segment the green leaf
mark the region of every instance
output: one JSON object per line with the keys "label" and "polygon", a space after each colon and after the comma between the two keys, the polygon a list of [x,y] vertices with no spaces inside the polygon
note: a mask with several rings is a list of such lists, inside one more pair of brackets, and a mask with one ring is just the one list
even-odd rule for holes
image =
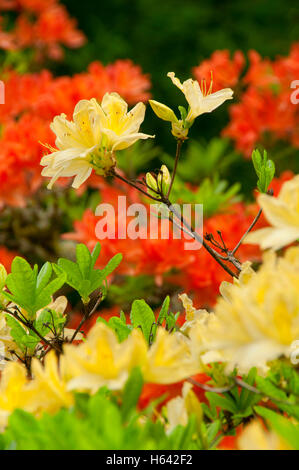
{"label": "green leaf", "polygon": [[101,246],[99,242],[97,242],[92,252],[91,257],[91,265],[92,269],[93,269],[98,258],[100,254],[101,248]]}
{"label": "green leaf", "polygon": [[136,300],[133,302],[130,317],[133,325],[135,329],[140,327],[147,341],[150,342],[150,337],[152,330],[152,326],[155,322],[155,318],[154,314],[152,310],[143,299],[141,300]]}
{"label": "green leaf", "polygon": [[122,260],[122,254],[118,253],[120,254],[116,254],[107,264],[103,269],[102,272],[103,278],[105,278],[113,272],[118,266]]}
{"label": "green leaf", "polygon": [[166,317],[168,313],[170,301],[170,297],[168,295],[164,300],[158,317],[157,322],[158,325],[162,325],[163,321]]}
{"label": "green leaf", "polygon": [[267,153],[264,149],[263,158],[258,150],[254,150],[252,153],[252,159],[253,163],[258,179],[257,186],[260,192],[265,193],[268,191],[268,188],[275,174],[275,166],[273,160],[268,160]]}
{"label": "green leaf", "polygon": [[41,269],[37,277],[36,290],[37,294],[38,293],[47,285],[50,280],[52,273],[52,267],[50,263],[48,262],[46,262]]}
{"label": "green leaf", "polygon": [[256,385],[259,390],[260,391],[267,396],[273,399],[279,400],[283,400],[287,401],[288,397],[284,391],[276,387],[269,379],[258,376],[256,378]]}
{"label": "green leaf", "polygon": [[209,401],[210,405],[210,406],[214,408],[219,407],[222,409],[230,411],[231,413],[235,413],[238,411],[233,399],[227,397],[221,396],[214,392],[206,392],[205,394]]}
{"label": "green leaf", "polygon": [[120,342],[124,341],[130,334],[133,326],[125,324],[119,317],[112,317],[109,319],[108,326],[110,327],[114,330],[117,335]]}
{"label": "green leaf", "polygon": [[[60,258],[58,261],[58,266],[67,276],[67,282],[69,285],[75,289],[77,289],[78,285],[82,280],[82,275],[79,266],[75,263],[69,260],[64,258]],[[54,264],[54,268],[55,270],[55,266]]]}
{"label": "green leaf", "polygon": [[62,287],[66,280],[66,276],[64,273],[55,279],[54,279],[41,290],[39,292],[34,303],[34,310],[35,312],[50,304],[52,299],[51,296]]}
{"label": "green leaf", "polygon": [[21,338],[21,342],[22,346],[24,346],[28,349],[30,353],[33,353],[37,344],[40,342],[40,339],[30,334],[26,334]]}
{"label": "green leaf", "polygon": [[104,290],[103,284],[106,278],[119,264],[122,258],[122,254],[117,254],[109,261],[104,269],[94,269],[95,264],[99,255],[101,247],[99,243],[97,243],[91,255],[88,249],[84,244],[78,244],[76,247],[76,263],[64,258],[60,258],[57,265],[53,265],[55,273],[58,274],[64,272],[68,278],[66,282],[78,292],[82,299],[83,303],[87,304],[90,300],[90,294],[101,287]]}
{"label": "green leaf", "polygon": [[36,267],[33,271],[29,264],[26,260],[18,256],[14,258],[11,267],[11,273],[7,277],[7,281],[6,279],[7,286],[11,293],[12,297],[7,296],[5,292],[2,294],[13,301],[18,305],[26,310],[31,317],[35,313],[32,307],[35,301],[36,275]]}
{"label": "green leaf", "polygon": [[178,108],[180,112],[181,118],[183,122],[186,120],[187,115],[187,111],[185,107],[183,106],[178,106]]}
{"label": "green leaf", "polygon": [[34,323],[34,325],[36,329],[42,336],[45,336],[49,333],[50,329],[51,324],[52,326],[53,321],[51,313],[52,312],[48,309],[44,309],[40,314],[37,319]]}
{"label": "green leaf", "polygon": [[89,279],[91,267],[91,263],[92,259],[91,260],[91,255],[86,245],[82,244],[77,244],[76,249],[76,255],[77,263],[81,272],[82,279]]}
{"label": "green leaf", "polygon": [[26,331],[23,327],[12,315],[8,314],[5,315],[7,325],[11,328],[10,333],[16,344],[22,349],[22,339],[25,334],[26,336]]}
{"label": "green leaf", "polygon": [[123,421],[126,421],[131,413],[136,412],[136,407],[142,390],[143,384],[143,379],[142,374],[139,367],[132,370],[130,375],[126,383],[123,391],[122,402],[122,415]]}

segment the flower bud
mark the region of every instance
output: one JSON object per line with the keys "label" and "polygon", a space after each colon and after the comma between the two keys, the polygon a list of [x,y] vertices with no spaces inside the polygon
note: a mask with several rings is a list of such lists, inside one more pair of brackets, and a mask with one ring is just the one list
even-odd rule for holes
{"label": "flower bud", "polygon": [[159,190],[162,190],[163,195],[166,195],[168,191],[171,181],[171,177],[167,168],[166,165],[162,165],[158,175],[157,180]]}
{"label": "flower bud", "polygon": [[154,100],[149,100],[149,102],[153,110],[158,117],[163,120],[173,122],[178,122],[178,120],[173,110],[167,106],[161,103]]}
{"label": "flower bud", "polygon": [[[154,197],[158,197],[157,190],[158,192],[158,187],[156,178],[150,173],[146,173],[146,178],[147,190],[148,194]],[[152,189],[153,191],[150,190]]]}

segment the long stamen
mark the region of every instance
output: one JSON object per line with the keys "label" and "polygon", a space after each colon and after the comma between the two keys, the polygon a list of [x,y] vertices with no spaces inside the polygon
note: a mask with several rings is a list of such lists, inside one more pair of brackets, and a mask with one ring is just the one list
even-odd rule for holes
{"label": "long stamen", "polygon": [[213,81],[213,72],[212,69],[210,73],[211,75],[211,79],[209,89],[207,95],[208,93],[208,95],[212,93]]}

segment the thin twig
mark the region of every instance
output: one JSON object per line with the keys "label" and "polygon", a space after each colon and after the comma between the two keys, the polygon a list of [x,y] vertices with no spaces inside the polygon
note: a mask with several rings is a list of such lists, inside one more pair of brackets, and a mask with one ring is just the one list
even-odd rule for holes
{"label": "thin twig", "polygon": [[189,224],[181,214],[178,214],[170,202],[171,201],[164,201],[170,210],[192,234],[193,238],[201,244],[226,272],[232,276],[237,278],[237,276],[220,258],[221,255],[218,253],[206,243],[204,239],[193,229],[192,225]]}
{"label": "thin twig", "polygon": [[26,321],[22,319],[19,315],[14,312],[12,312],[7,309],[3,309],[3,310],[11,315],[21,323],[29,329],[33,331],[42,341],[50,347],[55,349],[56,351],[60,353],[61,351],[56,347],[57,346],[50,343],[46,338],[42,336],[34,326],[32,322],[27,320]]}
{"label": "thin twig", "polygon": [[181,149],[183,142],[183,140],[178,139],[177,142],[176,154],[175,159],[174,166],[173,170],[170,184],[166,197],[168,199],[173,185],[176,174],[178,162],[179,160]]}
{"label": "thin twig", "polygon": [[224,393],[229,391],[236,385],[232,385],[224,387],[212,387],[205,384],[200,383],[190,377],[190,378],[187,379],[188,382],[204,390],[204,391],[218,393]]}
{"label": "thin twig", "polygon": [[116,177],[127,184],[133,187],[142,193],[146,196],[156,201],[161,202],[161,198],[157,198],[149,194],[144,190],[131,181],[123,177],[118,173],[114,172],[113,175],[114,176]]}
{"label": "thin twig", "polygon": [[261,208],[251,224],[241,238],[235,247],[231,252],[230,252],[233,256],[239,248],[240,246],[243,242],[245,238],[255,225],[259,219],[262,213],[262,209]]}

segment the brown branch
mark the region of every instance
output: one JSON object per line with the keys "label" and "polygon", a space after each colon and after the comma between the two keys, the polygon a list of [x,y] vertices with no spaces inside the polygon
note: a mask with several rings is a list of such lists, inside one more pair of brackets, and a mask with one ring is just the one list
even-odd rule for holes
{"label": "brown branch", "polygon": [[230,252],[233,256],[239,248],[240,246],[243,242],[248,233],[251,231],[259,219],[262,213],[262,209],[261,208],[251,224],[241,238],[235,247],[231,252]]}
{"label": "brown branch", "polygon": [[224,387],[212,387],[202,383],[198,382],[192,378],[191,377],[187,379],[188,382],[200,388],[205,391],[209,392],[220,393],[224,393],[229,391],[236,385],[232,385]]}
{"label": "brown branch", "polygon": [[79,332],[84,323],[91,317],[96,310],[102,299],[102,294],[100,294],[98,299],[94,306],[90,312],[88,311],[86,305],[83,303],[84,314],[82,319],[81,320],[72,337],[71,338],[70,343],[72,343]]}
{"label": "brown branch", "polygon": [[176,174],[178,162],[179,160],[181,149],[183,142],[183,140],[178,139],[177,142],[176,154],[175,158],[174,167],[172,174],[170,185],[167,193],[166,198],[168,199],[173,185]]}

